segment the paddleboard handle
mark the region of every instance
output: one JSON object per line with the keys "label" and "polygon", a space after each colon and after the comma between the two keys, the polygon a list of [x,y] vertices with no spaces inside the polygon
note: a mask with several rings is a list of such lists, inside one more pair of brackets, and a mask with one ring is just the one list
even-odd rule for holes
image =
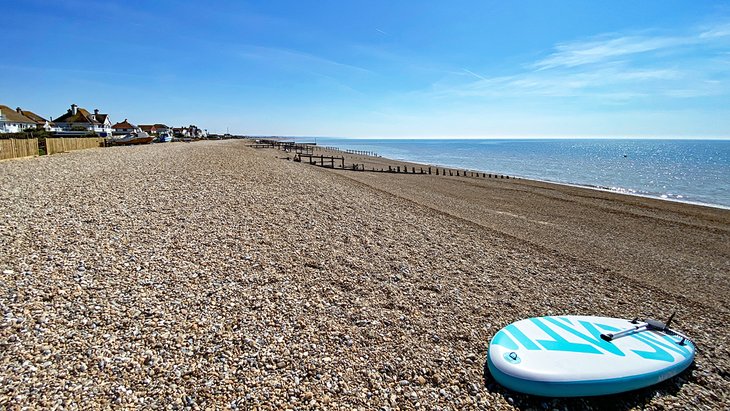
{"label": "paddleboard handle", "polygon": [[[669,329],[669,326],[676,314],[676,310],[669,318],[666,323],[652,319],[645,319],[643,325],[638,325],[616,333],[606,333],[600,335],[601,339],[609,342],[614,339],[636,331],[645,327],[648,330],[655,330],[674,333],[683,338],[678,344],[680,345],[684,345],[686,337]],[[639,324],[638,317],[629,322],[633,324]]]}
{"label": "paddleboard handle", "polygon": [[612,341],[615,338],[617,338],[644,328],[648,328],[649,326],[647,323],[642,325],[637,325],[633,327],[614,333],[605,333],[600,335],[600,338],[608,342]]}

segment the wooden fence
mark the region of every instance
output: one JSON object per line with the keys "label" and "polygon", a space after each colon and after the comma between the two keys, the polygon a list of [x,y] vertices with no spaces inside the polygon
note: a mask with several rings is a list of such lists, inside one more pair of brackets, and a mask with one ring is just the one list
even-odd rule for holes
{"label": "wooden fence", "polygon": [[63,137],[65,138],[46,138],[46,152],[48,155],[52,154],[85,149],[103,147],[104,145],[105,139],[100,137],[70,138]]}
{"label": "wooden fence", "polygon": [[0,160],[14,158],[36,156],[39,154],[38,147],[38,140],[34,138],[32,139],[6,139],[0,140]]}

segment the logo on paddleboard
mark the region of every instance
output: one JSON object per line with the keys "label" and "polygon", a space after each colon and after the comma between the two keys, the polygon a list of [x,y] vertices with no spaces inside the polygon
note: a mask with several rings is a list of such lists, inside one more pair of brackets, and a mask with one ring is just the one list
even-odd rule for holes
{"label": "logo on paddleboard", "polygon": [[517,353],[513,351],[511,352],[505,353],[503,357],[508,362],[512,364],[518,364],[522,361],[521,360],[517,354]]}

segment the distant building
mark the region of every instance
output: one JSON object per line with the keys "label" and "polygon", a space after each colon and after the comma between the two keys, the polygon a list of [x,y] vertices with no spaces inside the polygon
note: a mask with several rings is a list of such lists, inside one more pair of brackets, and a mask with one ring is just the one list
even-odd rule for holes
{"label": "distant building", "polygon": [[34,121],[36,129],[42,129],[46,131],[59,131],[55,124],[48,120],[28,110],[22,110],[19,106],[15,111]]}
{"label": "distant building", "polygon": [[156,129],[157,134],[163,135],[162,134],[173,136],[173,129],[164,124],[158,124],[160,123],[153,125]]}
{"label": "distant building", "polygon": [[150,135],[158,134],[157,133],[158,131],[156,125],[139,125],[139,128],[143,131],[144,131]]}
{"label": "distant building", "polygon": [[188,128],[189,136],[195,138],[206,138],[207,134],[206,130],[201,129],[194,125],[190,125]]}
{"label": "distant building", "polygon": [[18,133],[26,130],[35,128],[36,123],[33,119],[29,118],[5,105],[0,105],[0,133]]}
{"label": "distant building", "polygon": [[84,132],[93,132],[103,137],[111,136],[113,131],[111,123],[107,114],[101,114],[97,108],[91,113],[83,108],[79,108],[76,104],[72,104],[70,109],[64,115],[52,121],[61,129],[61,132],[73,133]]}
{"label": "distant building", "polygon": [[190,135],[188,128],[180,127],[178,128],[173,128],[173,135],[176,137],[189,137]]}
{"label": "distant building", "polygon": [[140,127],[130,124],[126,118],[123,122],[118,122],[112,126],[112,135],[124,135],[140,131]]}

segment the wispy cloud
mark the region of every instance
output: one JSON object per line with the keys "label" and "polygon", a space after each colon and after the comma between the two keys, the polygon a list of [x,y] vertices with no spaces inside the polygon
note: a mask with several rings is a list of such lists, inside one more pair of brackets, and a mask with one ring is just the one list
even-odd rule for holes
{"label": "wispy cloud", "polygon": [[730,75],[723,64],[717,64],[730,49],[730,24],[724,23],[680,35],[653,35],[629,33],[607,34],[583,40],[557,44],[545,57],[524,65],[522,70],[511,75],[495,76],[481,75],[463,67],[462,71],[474,79],[465,83],[462,76],[453,76],[435,83],[428,93],[436,98],[512,98],[535,97],[571,97],[590,98],[599,103],[615,104],[653,96],[673,99],[730,94]]}
{"label": "wispy cloud", "polygon": [[683,45],[690,44],[691,39],[678,37],[650,37],[626,36],[614,38],[559,44],[555,47],[556,51],[552,53],[547,57],[535,63],[534,67],[541,70],[563,67],[573,67],[606,61],[621,57],[676,47]]}
{"label": "wispy cloud", "polygon": [[254,60],[263,61],[278,67],[293,70],[307,70],[312,71],[323,70],[344,70],[366,74],[370,74],[373,72],[365,68],[343,63],[308,53],[289,49],[247,45],[239,47],[237,53],[241,57]]}
{"label": "wispy cloud", "polygon": [[708,28],[698,36],[702,39],[706,39],[724,37],[730,37],[730,23],[727,23]]}
{"label": "wispy cloud", "polygon": [[478,79],[483,80],[487,80],[486,78],[480,75],[473,72],[472,71],[465,68],[463,68],[463,71],[477,78]]}

